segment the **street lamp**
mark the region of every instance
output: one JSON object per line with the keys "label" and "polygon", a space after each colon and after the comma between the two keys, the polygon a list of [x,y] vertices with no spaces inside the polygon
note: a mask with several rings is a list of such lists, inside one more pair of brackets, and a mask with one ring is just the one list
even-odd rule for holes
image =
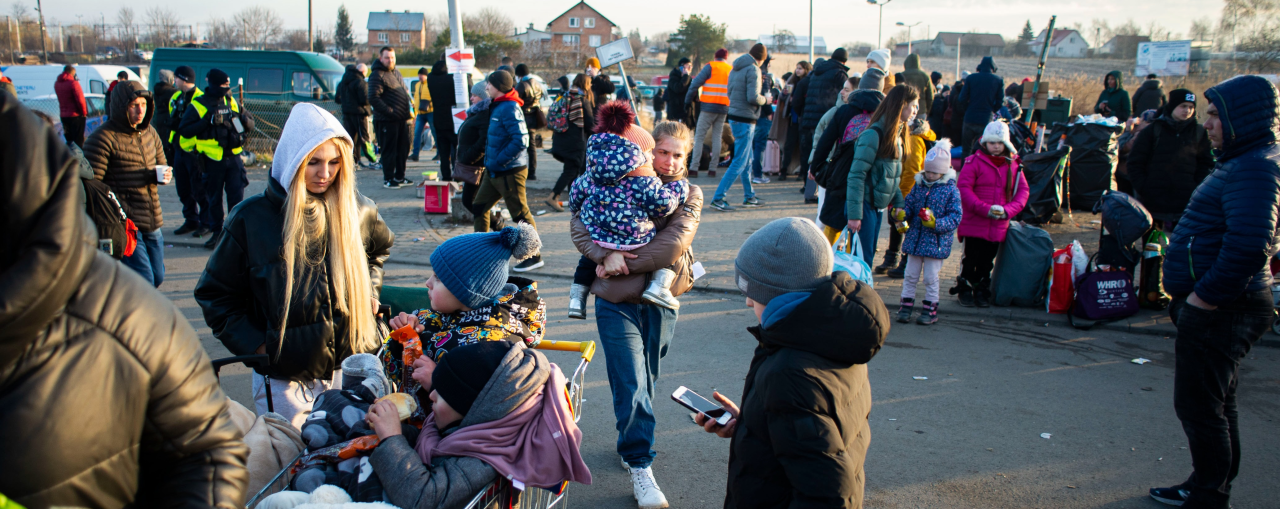
{"label": "street lamp", "polygon": [[881,1],[877,0],[867,0],[868,5],[875,5],[879,7],[878,32],[877,47],[881,46],[882,41],[883,6],[893,0],[885,0]]}
{"label": "street lamp", "polygon": [[902,26],[908,28],[908,55],[910,55],[912,50],[912,45],[911,28],[918,25],[922,22],[917,22],[913,24],[909,25],[902,22],[896,22],[896,26]]}

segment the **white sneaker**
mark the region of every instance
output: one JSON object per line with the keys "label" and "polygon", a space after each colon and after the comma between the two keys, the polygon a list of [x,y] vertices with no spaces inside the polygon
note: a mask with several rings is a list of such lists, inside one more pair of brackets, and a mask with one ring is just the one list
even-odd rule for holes
{"label": "white sneaker", "polygon": [[658,486],[653,476],[651,467],[643,468],[629,468],[633,484],[634,496],[637,501],[639,509],[663,509],[669,507],[668,501]]}

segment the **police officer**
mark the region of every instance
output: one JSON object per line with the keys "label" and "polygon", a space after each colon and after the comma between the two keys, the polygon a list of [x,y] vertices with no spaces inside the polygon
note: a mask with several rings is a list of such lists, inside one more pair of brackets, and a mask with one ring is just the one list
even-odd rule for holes
{"label": "police officer", "polygon": [[177,193],[182,204],[182,214],[185,222],[175,232],[176,236],[191,233],[197,238],[207,235],[212,231],[211,224],[201,221],[201,216],[207,212],[208,201],[205,196],[203,174],[193,166],[194,162],[195,137],[179,136],[178,131],[185,113],[193,99],[203,95],[203,91],[195,86],[195,70],[188,66],[178,66],[173,73],[175,92],[166,97],[156,97],[159,104],[167,104],[168,121],[167,141],[172,147],[173,156],[170,160],[172,165]]}
{"label": "police officer", "polygon": [[229,77],[225,72],[215,68],[210,70],[206,76],[208,85],[201,96],[194,98],[184,113],[178,130],[180,136],[194,138],[193,167],[203,173],[205,194],[209,202],[201,222],[211,224],[212,235],[205,245],[206,249],[213,249],[220,238],[224,218],[223,199],[224,189],[228,208],[232,208],[243,199],[244,189],[248,184],[246,171],[239,155],[249,132],[253,130],[253,121],[250,115],[244,111],[230,94]]}

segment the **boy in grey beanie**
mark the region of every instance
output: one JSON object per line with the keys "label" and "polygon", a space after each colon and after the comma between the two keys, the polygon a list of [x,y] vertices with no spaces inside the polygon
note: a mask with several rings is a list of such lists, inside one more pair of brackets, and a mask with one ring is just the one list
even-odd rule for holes
{"label": "boy in grey beanie", "polygon": [[834,272],[831,247],[813,222],[799,218],[784,218],[773,221],[751,235],[741,248],[734,266],[737,283],[760,322],[747,329],[759,343],[746,375],[741,408],[718,392],[711,394],[733,417],[723,427],[700,413],[694,418],[707,431],[732,440],[725,507],[761,507],[764,501],[794,500],[801,491],[806,499],[841,501],[840,507],[862,507],[865,475],[862,468],[870,437],[867,419],[872,403],[866,364],[880,349],[891,324],[884,303],[869,285],[855,280],[845,271]]}

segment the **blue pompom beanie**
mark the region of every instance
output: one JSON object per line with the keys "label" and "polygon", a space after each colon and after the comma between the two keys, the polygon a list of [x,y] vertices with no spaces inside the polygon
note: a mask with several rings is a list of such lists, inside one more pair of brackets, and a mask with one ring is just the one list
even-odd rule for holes
{"label": "blue pompom beanie", "polygon": [[498,297],[507,282],[509,272],[508,259],[514,257],[518,260],[523,260],[537,254],[541,247],[540,239],[535,229],[525,222],[494,232],[465,234],[448,240],[435,249],[430,258],[430,262],[437,277],[461,303],[470,308],[478,308]]}

